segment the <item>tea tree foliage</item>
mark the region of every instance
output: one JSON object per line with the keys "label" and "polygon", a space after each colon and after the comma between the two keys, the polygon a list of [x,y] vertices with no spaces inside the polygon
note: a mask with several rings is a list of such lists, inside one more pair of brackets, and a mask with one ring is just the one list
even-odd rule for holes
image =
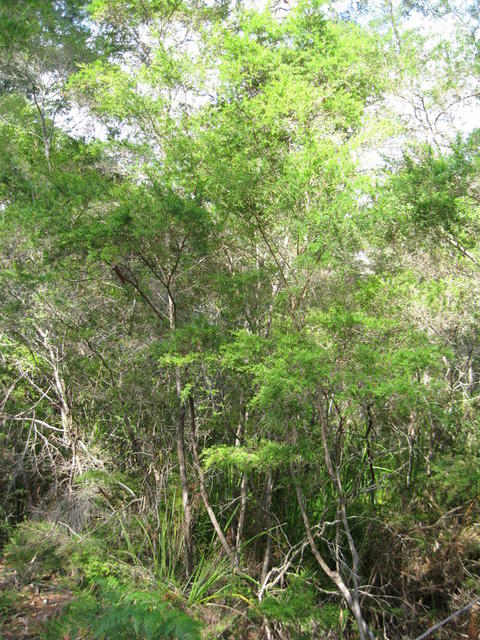
{"label": "tea tree foliage", "polygon": [[[139,638],[219,636],[272,638],[412,636],[420,634],[430,610],[446,614],[475,596],[479,585],[476,536],[479,369],[479,132],[454,130],[456,106],[477,101],[478,42],[455,3],[362,3],[340,13],[338,5],[310,0],[260,9],[244,3],[155,0],[3,2],[0,11],[0,441],[4,454],[0,471],[2,542],[35,512],[37,519],[18,528],[8,549],[19,571],[63,571],[51,544],[77,560],[79,598],[45,633]],[[430,40],[411,24],[426,14],[432,21]],[[454,31],[442,33],[446,14],[457,16]],[[32,561],[35,543],[43,556]]]}

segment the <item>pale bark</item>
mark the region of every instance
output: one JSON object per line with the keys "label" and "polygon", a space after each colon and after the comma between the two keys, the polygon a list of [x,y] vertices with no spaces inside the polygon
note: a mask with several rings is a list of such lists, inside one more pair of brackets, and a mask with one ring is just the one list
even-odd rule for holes
{"label": "pale bark", "polygon": [[358,590],[352,594],[351,590],[347,586],[339,572],[331,569],[320,553],[316,544],[312,531],[306,510],[300,486],[296,479],[292,464],[291,467],[291,474],[294,482],[297,498],[309,545],[312,553],[317,562],[326,575],[333,581],[336,587],[344,599],[348,607],[354,616],[358,627],[360,640],[373,640],[374,636],[364,619],[361,610],[358,594]]}
{"label": "pale bark", "polygon": [[53,388],[58,401],[62,430],[62,441],[64,446],[71,451],[71,455],[69,479],[69,488],[72,488],[74,477],[82,472],[82,466],[78,452],[78,434],[75,428],[66,385],[60,366],[61,359],[59,348],[53,346],[50,339],[47,331],[36,326],[36,331],[42,342],[44,348],[47,355],[46,359],[50,365],[53,375]]}
{"label": "pale bark", "polygon": [[191,433],[192,449],[195,467],[199,480],[201,497],[210,520],[214,528],[216,534],[226,554],[229,558],[233,566],[238,566],[238,559],[233,548],[229,544],[224,534],[213,509],[210,502],[206,486],[205,476],[199,458],[196,439],[196,418],[193,398],[190,395],[189,400],[191,423]]}
{"label": "pale bark", "polygon": [[[236,539],[235,544],[237,557],[238,557],[242,541],[242,537],[246,514],[247,502],[248,479],[246,473],[244,472],[241,477],[240,496],[240,510],[237,524]],[[235,447],[240,447],[247,417],[246,411],[240,421],[237,429],[235,441]]]}
{"label": "pale bark", "polygon": [[263,583],[270,567],[272,544],[272,537],[269,530],[271,523],[271,507],[273,487],[273,476],[271,471],[267,471],[266,486],[264,505],[264,528],[266,531],[267,538],[261,576],[261,582]]}
{"label": "pale bark", "polygon": [[240,510],[237,527],[236,538],[236,550],[238,555],[242,542],[242,537],[245,520],[247,504],[247,499],[248,481],[247,476],[244,472],[241,479],[240,496]]}
{"label": "pale bark", "polygon": [[[192,518],[187,472],[185,449],[185,418],[186,414],[185,403],[182,397],[183,388],[180,369],[177,365],[175,368],[175,376],[176,392],[179,405],[178,407],[176,437],[177,443],[177,452],[182,495],[183,519],[183,535],[185,550],[185,563],[187,576],[191,576],[193,568]],[[176,325],[176,318],[175,305],[172,297],[168,291],[168,310],[170,329],[175,331]]]}

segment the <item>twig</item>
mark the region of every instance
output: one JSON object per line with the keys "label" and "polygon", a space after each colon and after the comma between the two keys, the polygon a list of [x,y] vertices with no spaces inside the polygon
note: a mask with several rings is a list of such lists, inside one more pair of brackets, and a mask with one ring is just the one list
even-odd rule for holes
{"label": "twig", "polygon": [[413,640],[422,640],[432,634],[432,633],[446,624],[451,620],[461,614],[467,611],[475,605],[480,604],[480,599],[477,599],[460,609],[455,612],[442,621],[438,623],[422,634]]}

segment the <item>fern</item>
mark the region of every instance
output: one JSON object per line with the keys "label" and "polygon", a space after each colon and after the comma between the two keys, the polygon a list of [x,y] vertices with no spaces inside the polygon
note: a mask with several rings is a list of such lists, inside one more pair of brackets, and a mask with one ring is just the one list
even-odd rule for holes
{"label": "fern", "polygon": [[72,604],[64,615],[49,626],[45,638],[53,640],[60,629],[67,629],[74,634],[73,637],[87,629],[95,640],[161,640],[200,640],[199,624],[182,611],[173,607],[162,599],[158,593],[131,590],[108,581],[98,581],[95,586],[95,597],[85,593]]}

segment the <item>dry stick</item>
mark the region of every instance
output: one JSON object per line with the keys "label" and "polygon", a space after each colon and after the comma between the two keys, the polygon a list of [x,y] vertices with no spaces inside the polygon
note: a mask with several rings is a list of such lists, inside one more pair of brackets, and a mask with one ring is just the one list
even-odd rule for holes
{"label": "dry stick", "polygon": [[82,472],[82,465],[78,453],[77,446],[78,434],[75,428],[67,391],[67,387],[60,368],[61,359],[58,347],[53,347],[49,339],[48,332],[35,325],[36,334],[40,337],[43,346],[48,355],[45,359],[49,364],[52,370],[54,378],[54,391],[59,401],[64,445],[70,449],[72,458],[69,479],[69,490],[72,491],[73,480],[75,476]]}
{"label": "dry stick", "polygon": [[324,449],[324,456],[327,469],[331,479],[332,483],[338,494],[340,511],[345,532],[352,557],[353,566],[352,571],[354,586],[354,605],[356,610],[358,607],[359,616],[357,619],[359,625],[360,637],[364,635],[368,637],[369,633],[366,625],[360,613],[360,608],[358,590],[358,574],[359,558],[350,529],[346,509],[346,503],[339,472],[338,467],[334,469],[328,445],[326,430],[325,425],[325,421],[321,406],[318,407],[320,420],[322,445]]}
{"label": "dry stick", "polygon": [[7,420],[18,421],[23,422],[30,421],[44,427],[54,431],[59,432],[63,434],[63,429],[58,428],[51,425],[43,421],[33,417],[25,416],[21,417],[17,416],[12,416],[5,414],[0,414],[0,420]]}
{"label": "dry stick", "polygon": [[321,555],[315,542],[311,527],[306,510],[300,486],[296,478],[293,466],[294,465],[290,464],[290,470],[297,496],[297,500],[300,510],[310,548],[313,555],[325,574],[332,580],[343,597],[348,607],[356,619],[359,631],[360,640],[370,639],[374,638],[373,634],[367,625],[362,615],[358,599],[353,596],[352,593],[345,583],[339,572],[331,569],[325,560]]}
{"label": "dry stick", "polygon": [[205,476],[200,463],[196,440],[196,419],[194,401],[192,396],[190,395],[188,400],[189,404],[191,423],[191,434],[192,450],[195,469],[199,479],[201,496],[206,510],[212,524],[219,540],[226,554],[229,558],[233,567],[238,566],[238,558],[234,551],[228,542],[222,530],[211,505],[206,487]]}
{"label": "dry stick", "polygon": [[[300,543],[290,549],[282,566],[280,567],[275,567],[270,570],[266,576],[257,595],[257,596],[260,603],[266,590],[272,588],[278,584],[289,569],[298,555],[303,553],[304,550],[309,543],[308,540]],[[275,572],[277,575],[270,583],[269,581],[271,577]]]}
{"label": "dry stick", "polygon": [[366,623],[361,612],[359,593],[358,574],[360,559],[350,528],[346,507],[346,500],[341,481],[338,464],[334,469],[329,450],[325,423],[328,419],[323,416],[321,404],[318,409],[320,420],[322,445],[324,449],[324,457],[327,470],[338,495],[340,511],[342,519],[344,531],[346,535],[352,559],[352,574],[354,586],[354,594],[353,611],[359,627],[360,637],[372,638],[373,634]]}
{"label": "dry stick", "polygon": [[6,391],[2,401],[0,405],[0,412],[3,412],[7,403],[8,399],[15,388],[18,382],[20,382],[25,375],[23,371],[19,378],[16,379],[10,386]]}
{"label": "dry stick", "polygon": [[423,640],[426,638],[438,629],[442,627],[446,624],[451,620],[461,614],[467,611],[477,604],[480,604],[480,599],[477,599],[460,609],[455,612],[442,621],[438,623],[422,634],[413,640]]}
{"label": "dry stick", "polygon": [[248,483],[247,474],[243,471],[241,482],[241,497],[240,512],[238,522],[236,538],[236,549],[238,554],[240,550],[242,542],[242,537],[245,520],[246,511],[247,505],[247,501]]}

